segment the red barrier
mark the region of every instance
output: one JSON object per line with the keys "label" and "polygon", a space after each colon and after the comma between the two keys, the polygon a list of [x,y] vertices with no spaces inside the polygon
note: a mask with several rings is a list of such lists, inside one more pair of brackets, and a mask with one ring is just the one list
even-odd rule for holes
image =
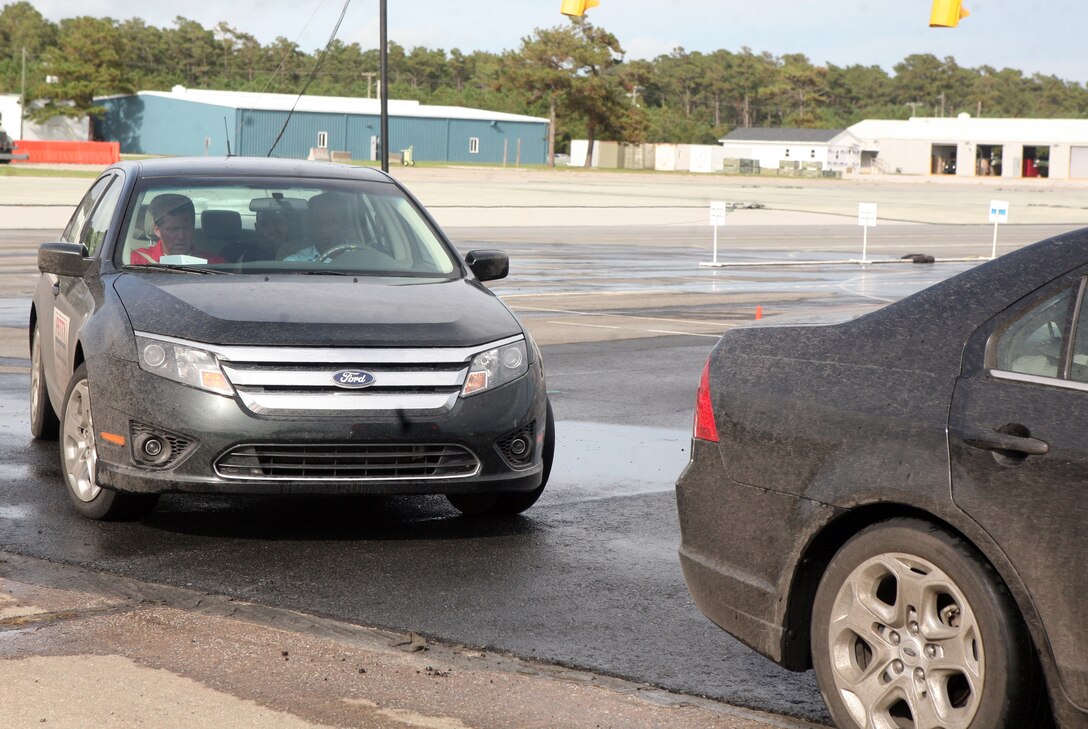
{"label": "red barrier", "polygon": [[16,164],[55,163],[72,164],[107,165],[120,161],[119,142],[96,142],[17,140],[15,144],[14,155],[28,154],[30,158],[23,160],[11,160]]}

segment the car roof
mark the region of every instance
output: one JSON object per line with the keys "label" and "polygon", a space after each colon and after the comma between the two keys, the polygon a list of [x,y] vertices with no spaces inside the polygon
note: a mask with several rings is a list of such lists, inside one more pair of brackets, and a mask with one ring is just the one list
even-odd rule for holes
{"label": "car roof", "polygon": [[293,159],[233,156],[229,157],[177,157],[124,161],[112,166],[134,174],[138,177],[209,176],[264,176],[310,178],[366,180],[391,183],[391,177],[377,169],[333,163]]}

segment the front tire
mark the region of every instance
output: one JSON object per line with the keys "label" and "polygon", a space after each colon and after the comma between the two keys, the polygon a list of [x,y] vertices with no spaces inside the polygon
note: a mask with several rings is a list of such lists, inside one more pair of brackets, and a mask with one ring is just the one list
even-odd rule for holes
{"label": "front tire", "polygon": [[64,398],[62,429],[60,441],[60,457],[69,499],[81,514],[94,520],[125,520],[138,518],[151,510],[158,500],[158,494],[129,494],[99,487],[96,480],[97,458],[96,435],[93,424],[86,365],[82,363],[74,372]]}
{"label": "front tire", "polygon": [[39,325],[35,323],[31,345],[30,419],[30,427],[32,438],[40,440],[56,440],[59,432],[59,420],[49,399],[45,376],[45,368],[41,352],[41,339]]}
{"label": "front tire", "polygon": [[542,456],[542,479],[538,488],[525,492],[499,492],[476,494],[447,494],[447,501],[464,515],[473,517],[492,516],[509,516],[519,514],[533,506],[542,494],[548,482],[554,456],[555,438],[554,416],[549,400],[547,404],[545,433]]}
{"label": "front tire", "polygon": [[966,541],[934,525],[915,519],[895,519],[869,526],[846,543],[833,558],[818,587],[812,614],[811,649],[820,691],[837,726],[846,729],[888,728],[999,729],[1003,727],[1037,726],[1037,716],[1045,714],[1045,691],[1029,638],[1013,601],[994,571]]}

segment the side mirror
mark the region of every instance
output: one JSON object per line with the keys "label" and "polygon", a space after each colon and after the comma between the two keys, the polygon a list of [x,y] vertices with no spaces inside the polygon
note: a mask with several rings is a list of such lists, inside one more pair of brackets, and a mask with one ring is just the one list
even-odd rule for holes
{"label": "side mirror", "polygon": [[88,252],[84,245],[75,243],[52,242],[42,244],[38,251],[38,268],[43,273],[65,276],[81,277],[91,263],[91,258],[86,257]]}
{"label": "side mirror", "polygon": [[509,257],[505,252],[496,250],[475,250],[468,253],[465,257],[466,263],[480,281],[496,280],[505,278],[509,272]]}

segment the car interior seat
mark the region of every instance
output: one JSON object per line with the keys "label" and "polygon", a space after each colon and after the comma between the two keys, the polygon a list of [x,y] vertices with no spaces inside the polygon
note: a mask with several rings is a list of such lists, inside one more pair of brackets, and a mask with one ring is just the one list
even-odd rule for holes
{"label": "car interior seat", "polygon": [[208,252],[222,256],[228,260],[232,260],[231,248],[235,248],[241,244],[242,228],[241,216],[239,212],[230,210],[205,210],[200,213],[203,243],[202,248]]}

